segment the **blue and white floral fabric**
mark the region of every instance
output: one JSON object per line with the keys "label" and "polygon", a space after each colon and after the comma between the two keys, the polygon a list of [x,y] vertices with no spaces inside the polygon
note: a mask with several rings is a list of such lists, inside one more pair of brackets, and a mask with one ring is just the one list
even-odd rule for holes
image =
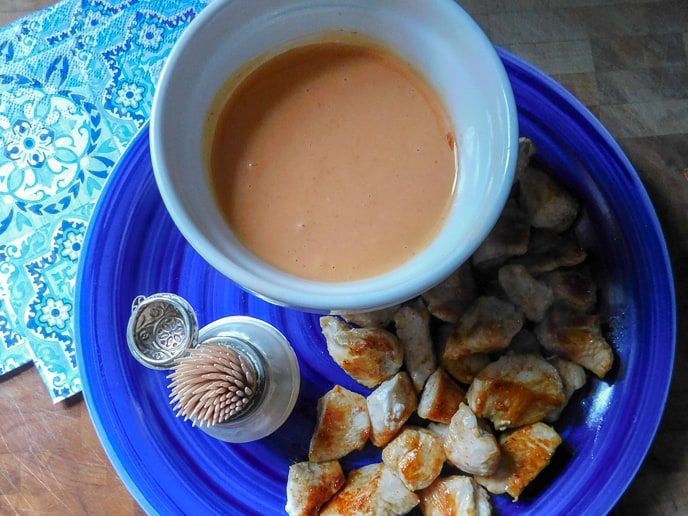
{"label": "blue and white floral fabric", "polygon": [[208,0],[67,0],[0,29],[0,375],[33,361],[45,381],[55,403],[82,391],[75,356],[75,334],[73,325],[75,285],[79,257],[91,213],[122,152],[149,118],[156,81],[175,40]]}

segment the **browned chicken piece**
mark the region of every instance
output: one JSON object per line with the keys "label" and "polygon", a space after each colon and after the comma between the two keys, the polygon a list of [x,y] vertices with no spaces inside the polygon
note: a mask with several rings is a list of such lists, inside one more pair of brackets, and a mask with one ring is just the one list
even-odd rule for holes
{"label": "browned chicken piece", "polygon": [[445,356],[444,351],[447,341],[453,330],[455,324],[442,324],[435,333],[437,344],[437,355],[440,360],[440,366],[456,380],[465,384],[470,384],[476,374],[486,366],[491,360],[487,353],[476,353],[458,358],[449,358]]}
{"label": "browned chicken piece", "polygon": [[462,403],[450,422],[448,432],[443,444],[447,459],[453,464],[464,472],[476,475],[489,475],[495,471],[499,463],[501,452],[496,439],[486,422],[477,418],[468,405]]}
{"label": "browned chicken piece", "polygon": [[419,492],[421,510],[424,516],[488,516],[492,513],[488,492],[471,477],[460,475],[454,475],[443,478],[439,478],[428,487]]}
{"label": "browned chicken piece", "polygon": [[560,268],[546,274],[543,277],[552,290],[556,304],[568,307],[575,311],[583,313],[591,312],[594,308],[597,302],[597,288],[587,268],[583,266],[569,268]]}
{"label": "browned chicken piece", "polygon": [[584,386],[587,380],[585,370],[579,365],[573,362],[563,358],[555,356],[548,360],[558,371],[562,380],[563,387],[566,400],[565,404],[547,414],[543,421],[551,423],[556,421],[567,404],[575,392]]}
{"label": "browned chicken piece", "polygon": [[579,201],[567,191],[560,182],[546,172],[534,166],[527,166],[519,176],[519,203],[524,207],[530,218],[530,222],[533,227],[551,229],[560,233],[569,228],[577,218],[579,207]]}
{"label": "browned chicken piece", "polygon": [[504,433],[500,438],[500,444],[502,451],[502,459],[498,468],[492,475],[476,477],[477,482],[494,494],[508,493],[516,502],[523,490],[550,462],[555,450],[561,444],[562,439],[554,429],[544,423],[539,422]]}
{"label": "browned chicken piece", "polygon": [[566,399],[561,379],[555,367],[539,356],[527,354],[511,354],[503,356],[490,364],[477,375],[468,390],[466,398],[469,406],[478,417],[484,417],[491,420],[497,430],[513,428],[542,420],[548,413],[565,403]]}
{"label": "browned chicken piece", "polygon": [[386,466],[395,472],[409,490],[414,491],[428,487],[440,474],[446,459],[440,437],[425,428],[407,427],[383,449],[382,459]]}
{"label": "browned chicken piece", "polygon": [[535,327],[535,333],[543,347],[548,351],[577,363],[602,378],[607,374],[613,365],[614,357],[613,350],[602,334],[598,316],[593,314],[582,314],[555,308],[549,312],[544,321]]}
{"label": "browned chicken piece", "polygon": [[470,305],[477,295],[477,288],[469,260],[442,282],[422,295],[430,313],[435,317],[446,322],[455,323],[466,308]]}
{"label": "browned chicken piece", "polygon": [[527,252],[530,233],[530,223],[527,214],[519,208],[515,200],[510,199],[492,230],[472,256],[472,264],[480,270],[486,270],[500,265],[513,256],[522,255]]}
{"label": "browned chicken piece", "polygon": [[307,462],[301,462],[290,465],[287,484],[287,502],[284,510],[291,516],[316,516],[323,505],[332,498],[335,493],[341,489],[345,482],[345,478],[342,468],[337,460],[319,463]]}
{"label": "browned chicken piece", "polygon": [[491,359],[487,353],[475,353],[454,359],[442,356],[441,361],[441,365],[453,378],[462,383],[466,384],[470,384],[478,373],[486,366],[490,363]]}
{"label": "browned chicken piece", "polygon": [[382,447],[388,444],[398,433],[406,422],[415,411],[417,407],[417,395],[410,378],[407,373],[402,371],[380,385],[367,397],[368,411],[370,418],[371,426],[370,439],[374,445]]}
{"label": "browned chicken piece", "polygon": [[419,502],[418,496],[407,488],[398,476],[389,468],[382,463],[375,463],[351,471],[348,475],[344,486],[325,506],[320,514],[324,516],[379,516],[402,515],[411,511]]}
{"label": "browned chicken piece", "polygon": [[344,319],[347,323],[355,325],[359,327],[376,328],[383,328],[389,325],[392,321],[396,312],[400,307],[400,305],[395,305],[393,306],[373,311],[363,312],[345,312],[333,313],[333,315],[338,315]]}
{"label": "browned chicken piece", "polygon": [[520,175],[528,166],[532,157],[537,152],[537,148],[533,141],[526,137],[519,137],[519,142],[517,162],[516,173],[516,179],[520,178]]}
{"label": "browned chicken piece", "polygon": [[318,400],[316,426],[310,442],[309,455],[309,460],[315,462],[322,462],[342,458],[353,450],[362,449],[365,445],[370,434],[370,422],[366,398],[341,386],[337,385]]}
{"label": "browned chicken piece", "polygon": [[517,308],[521,310],[527,319],[531,321],[538,322],[542,321],[546,313],[552,305],[554,298],[553,292],[547,283],[540,281],[529,274],[525,266],[521,265],[505,265],[500,268],[498,272],[498,279],[499,283],[509,299]]}
{"label": "browned chicken piece", "polygon": [[455,382],[445,370],[440,367],[429,377],[422,392],[417,411],[420,417],[433,421],[448,424],[461,403],[465,398],[465,390]]}
{"label": "browned chicken piece", "polygon": [[539,341],[532,331],[526,328],[522,328],[513,338],[509,346],[506,350],[507,353],[530,354],[541,355],[541,349]]}
{"label": "browned chicken piece", "polygon": [[490,296],[480,296],[455,325],[448,337],[443,350],[442,361],[455,359],[476,353],[489,353],[506,348],[515,334],[523,327],[523,315],[512,303]]}
{"label": "browned chicken piece", "polygon": [[421,299],[419,297],[413,305],[406,305],[399,309],[394,318],[396,333],[403,350],[405,367],[412,380],[417,392],[421,391],[426,380],[436,368],[436,359],[433,341],[430,328],[431,316]]}
{"label": "browned chicken piece", "polygon": [[537,276],[561,267],[568,267],[578,265],[586,259],[587,254],[577,240],[574,233],[570,232],[559,234],[551,230],[542,229],[538,230],[532,230],[528,251],[523,255],[512,258],[509,263],[524,265],[532,276]]}
{"label": "browned chicken piece", "polygon": [[320,325],[326,340],[328,352],[337,364],[356,381],[367,387],[371,388],[390,378],[399,371],[403,363],[403,350],[396,336],[387,330],[380,328],[355,328],[334,316],[325,316],[320,318]]}

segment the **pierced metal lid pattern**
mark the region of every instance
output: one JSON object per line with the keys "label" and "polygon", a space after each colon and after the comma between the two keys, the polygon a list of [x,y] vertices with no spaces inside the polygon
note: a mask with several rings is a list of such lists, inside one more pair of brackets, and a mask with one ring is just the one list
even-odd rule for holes
{"label": "pierced metal lid pattern", "polygon": [[136,359],[142,364],[155,369],[169,369],[190,348],[197,344],[198,334],[198,322],[193,310],[186,300],[174,294],[160,293],[148,297],[142,296],[135,298],[132,304],[132,313],[128,325],[127,338],[130,350]]}

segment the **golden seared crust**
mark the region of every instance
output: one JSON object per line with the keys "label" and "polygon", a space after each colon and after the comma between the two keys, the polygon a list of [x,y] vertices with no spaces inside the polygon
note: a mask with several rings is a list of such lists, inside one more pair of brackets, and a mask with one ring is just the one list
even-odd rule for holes
{"label": "golden seared crust", "polygon": [[499,441],[503,456],[498,468],[491,476],[477,476],[476,480],[489,491],[495,494],[507,493],[516,501],[526,486],[550,463],[551,459],[562,440],[558,433],[551,427],[541,422],[530,424],[503,434]]}
{"label": "golden seared crust", "polygon": [[407,427],[385,447],[382,453],[382,459],[386,466],[393,470],[404,483],[408,489],[414,491],[425,488],[433,482],[439,475],[446,459],[440,437],[431,431],[415,427]]}
{"label": "golden seared crust", "polygon": [[306,462],[297,463],[290,466],[287,484],[287,503],[284,510],[291,516],[314,516],[318,514],[321,507],[344,485],[345,477],[339,462],[335,460],[320,463]]}
{"label": "golden seared crust", "polygon": [[368,409],[371,425],[370,439],[374,445],[382,447],[389,443],[398,433],[417,408],[417,395],[409,376],[406,372],[399,372],[391,379],[384,382],[379,386],[367,397]]}
{"label": "golden seared crust", "polygon": [[491,508],[487,492],[470,477],[461,475],[454,475],[449,477],[439,478],[428,487],[419,492],[421,510],[424,516],[470,515],[475,516],[490,516]]}
{"label": "golden seared crust", "polygon": [[465,392],[461,386],[454,382],[448,373],[439,367],[428,379],[422,392],[418,407],[418,414],[420,417],[434,421],[448,424],[461,403],[465,398]]}
{"label": "golden seared crust", "polygon": [[498,360],[490,364],[478,374],[468,389],[466,399],[471,409],[477,416],[490,419],[497,430],[512,428],[542,420],[548,413],[564,404],[566,400],[561,379],[556,369],[541,357],[527,354],[504,355]]}
{"label": "golden seared crust", "polygon": [[489,353],[506,348],[515,334],[522,328],[524,322],[522,313],[511,303],[492,296],[480,296],[453,328],[444,346],[442,358],[446,360],[456,359],[477,353]]}
{"label": "golden seared crust", "polygon": [[614,362],[613,350],[602,334],[598,316],[591,314],[583,314],[555,308],[549,312],[544,321],[535,328],[535,333],[542,346],[548,351],[577,363],[602,378],[608,373]]}
{"label": "golden seared crust", "polygon": [[354,328],[335,316],[325,316],[320,319],[322,332],[326,339],[328,352],[338,365],[355,380],[365,386],[371,388],[390,378],[399,371],[403,363],[403,350],[396,336],[390,332],[381,328]]}
{"label": "golden seared crust", "polygon": [[316,462],[338,459],[353,451],[364,447],[368,439],[370,431],[370,422],[367,403],[365,397],[338,385],[318,400],[316,427],[311,439],[309,453],[309,460]]}
{"label": "golden seared crust", "polygon": [[382,516],[407,514],[420,502],[417,495],[410,491],[398,477],[383,463],[376,463],[351,471],[347,477],[345,485],[322,510],[320,514],[324,516],[344,515],[349,516],[377,515]]}
{"label": "golden seared crust", "polygon": [[441,366],[449,373],[451,377],[464,384],[470,384],[479,372],[491,362],[490,356],[486,353],[473,353],[457,358],[448,358],[443,356],[441,360]]}

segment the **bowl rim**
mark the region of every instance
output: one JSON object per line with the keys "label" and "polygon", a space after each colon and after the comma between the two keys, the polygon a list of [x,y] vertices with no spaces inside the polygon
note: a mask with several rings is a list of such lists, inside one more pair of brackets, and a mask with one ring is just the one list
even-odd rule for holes
{"label": "bowl rim", "polygon": [[[472,17],[452,0],[442,0],[433,5],[451,12],[468,30],[486,59],[483,64],[498,80],[495,87],[498,91],[495,109],[503,119],[504,142],[498,151],[505,161],[492,166],[498,170],[489,184],[491,202],[480,207],[482,224],[479,230],[473,231],[473,244],[431,260],[432,267],[419,267],[420,261],[430,259],[429,246],[414,259],[382,275],[349,282],[322,282],[300,278],[278,270],[259,259],[254,263],[248,260],[251,251],[239,250],[230,256],[198,230],[188,209],[179,199],[176,187],[167,172],[170,168],[164,147],[165,129],[174,124],[166,123],[166,108],[171,102],[168,98],[175,81],[167,79],[174,76],[176,67],[183,65],[187,46],[228,8],[235,2],[212,2],[187,28],[173,49],[163,70],[154,99],[150,123],[150,143],[156,181],[164,201],[176,225],[188,241],[212,266],[256,296],[278,305],[319,312],[340,311],[364,311],[393,305],[407,300],[436,285],[470,257],[495,224],[508,197],[515,171],[518,145],[518,118],[515,100],[507,74],[494,46]],[[320,8],[324,5],[341,6],[360,5],[350,0],[337,0],[319,1],[293,0],[292,4],[298,6],[313,4]],[[445,227],[434,243],[450,241]]]}

